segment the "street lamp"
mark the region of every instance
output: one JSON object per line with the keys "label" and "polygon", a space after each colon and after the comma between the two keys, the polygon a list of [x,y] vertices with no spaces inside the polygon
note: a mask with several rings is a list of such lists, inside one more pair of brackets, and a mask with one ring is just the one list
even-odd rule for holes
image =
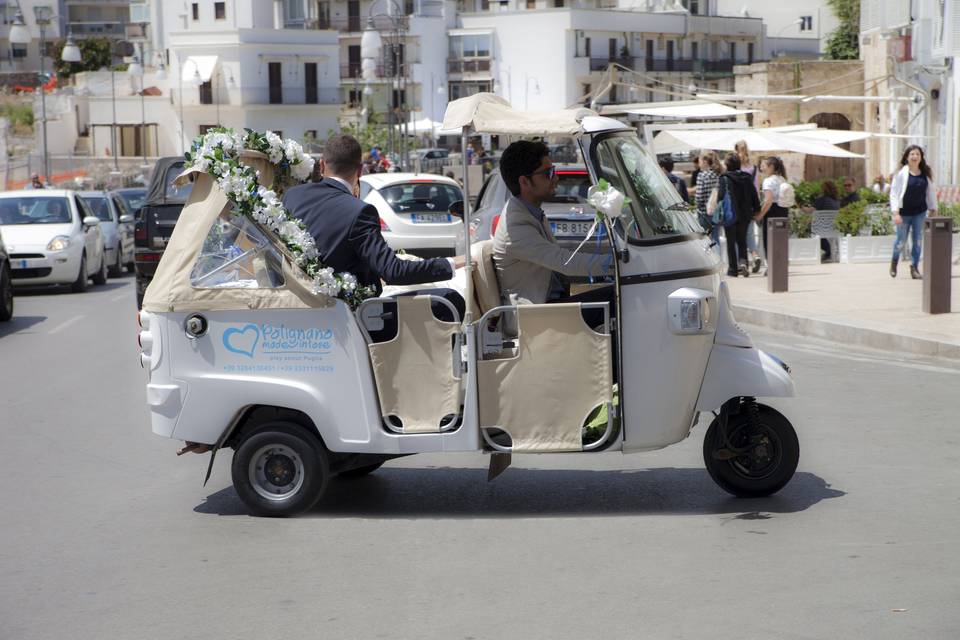
{"label": "street lamp", "polygon": [[390,19],[392,27],[390,38],[390,91],[387,98],[388,114],[388,146],[395,152],[393,124],[395,115],[392,105],[395,90],[405,119],[401,128],[400,150],[400,168],[406,164],[405,151],[406,136],[408,124],[405,109],[404,82],[404,62],[400,58],[399,53],[404,40],[404,27],[402,17],[403,11],[401,5],[394,0],[386,0],[392,12],[375,14],[373,9],[379,0],[373,0],[369,8],[367,23],[361,38],[362,77],[367,85],[377,79],[377,61],[382,58],[383,40],[374,22],[374,16],[382,16]]}
{"label": "street lamp", "polygon": [[61,57],[64,62],[75,63],[81,62],[82,57],[80,49],[74,40],[71,32],[69,33],[62,51]]}
{"label": "street lamp", "polygon": [[[47,121],[45,105],[45,91],[44,86],[47,81],[45,68],[46,38],[46,29],[51,23],[54,16],[49,6],[34,6],[35,21],[39,29],[40,37],[40,61],[39,86],[41,98],[41,111],[44,166],[44,180],[48,185],[50,181],[48,143],[47,140]],[[28,46],[32,39],[30,32],[25,23],[22,13],[17,11],[10,29],[8,38],[11,44]],[[80,54],[79,49],[70,37],[62,53],[62,59],[67,62],[80,62]]]}

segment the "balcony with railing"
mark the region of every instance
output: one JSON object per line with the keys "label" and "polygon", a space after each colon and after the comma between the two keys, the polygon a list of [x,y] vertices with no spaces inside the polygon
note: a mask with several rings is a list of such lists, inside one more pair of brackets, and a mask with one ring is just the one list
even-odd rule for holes
{"label": "balcony with railing", "polygon": [[641,68],[646,71],[659,72],[693,72],[695,62],[693,59],[679,58],[668,59],[644,58],[642,59],[637,59],[638,66],[634,68]]}
{"label": "balcony with railing", "polygon": [[[393,77],[398,77],[410,78],[413,61],[407,61],[396,70],[400,73],[395,73],[393,68],[388,62],[378,62],[376,69],[376,74],[379,80],[384,80]],[[349,62],[340,64],[340,77],[341,81],[353,81],[351,80],[363,81],[362,67],[362,63],[353,63]]]}
{"label": "balcony with railing", "polygon": [[453,74],[489,74],[491,70],[491,66],[492,62],[490,58],[476,58],[472,59],[448,59],[447,64],[447,72]]}
{"label": "balcony with railing", "polygon": [[[365,14],[361,16],[333,17],[333,18],[326,17],[297,20],[288,20],[284,23],[287,29],[334,30],[343,33],[359,33],[367,28],[368,18]],[[381,32],[388,33],[395,30],[408,31],[410,24],[410,16],[399,16],[391,17],[383,15],[375,15],[373,19],[374,27]]]}
{"label": "balcony with railing", "polygon": [[717,60],[713,61],[703,60],[698,60],[694,61],[693,72],[698,74],[707,75],[719,74],[720,75],[729,75],[733,73],[733,68],[735,64],[734,60],[729,59],[725,60]]}
{"label": "balcony with railing", "polygon": [[121,22],[68,22],[68,28],[74,36],[79,37],[103,36],[126,37],[126,32],[125,23]]}

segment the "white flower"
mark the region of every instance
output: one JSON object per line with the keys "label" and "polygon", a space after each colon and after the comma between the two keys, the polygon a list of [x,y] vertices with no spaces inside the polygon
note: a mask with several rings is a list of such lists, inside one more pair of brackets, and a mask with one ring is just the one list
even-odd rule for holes
{"label": "white flower", "polygon": [[265,137],[269,146],[267,154],[271,163],[276,164],[280,163],[284,158],[284,144],[282,139],[275,133],[271,131],[267,131]]}
{"label": "white flower", "polygon": [[296,163],[291,166],[291,172],[295,178],[302,182],[310,178],[313,172],[314,164],[314,159],[306,155],[300,162]]}
{"label": "white flower", "polygon": [[352,292],[356,290],[357,286],[357,280],[355,276],[350,273],[345,272],[340,274],[341,282],[343,290],[347,292]]}

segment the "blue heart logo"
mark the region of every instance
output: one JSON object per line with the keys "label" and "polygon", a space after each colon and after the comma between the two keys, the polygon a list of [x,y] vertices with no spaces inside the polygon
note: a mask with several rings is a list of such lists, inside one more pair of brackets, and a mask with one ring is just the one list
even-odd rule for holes
{"label": "blue heart logo", "polygon": [[230,328],[225,331],[223,335],[223,343],[225,348],[229,351],[247,356],[253,358],[255,349],[259,341],[260,333],[256,324],[248,324],[242,328]]}

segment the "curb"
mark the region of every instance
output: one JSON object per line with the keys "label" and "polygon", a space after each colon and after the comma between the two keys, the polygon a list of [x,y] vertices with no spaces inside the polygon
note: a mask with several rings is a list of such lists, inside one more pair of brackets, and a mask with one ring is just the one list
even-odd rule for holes
{"label": "curb", "polygon": [[960,360],[960,344],[949,343],[906,335],[885,332],[872,329],[809,317],[790,315],[755,307],[733,304],[732,308],[736,321],[795,334],[823,339],[835,342],[860,346],[891,352],[899,352],[925,356],[940,357]]}

